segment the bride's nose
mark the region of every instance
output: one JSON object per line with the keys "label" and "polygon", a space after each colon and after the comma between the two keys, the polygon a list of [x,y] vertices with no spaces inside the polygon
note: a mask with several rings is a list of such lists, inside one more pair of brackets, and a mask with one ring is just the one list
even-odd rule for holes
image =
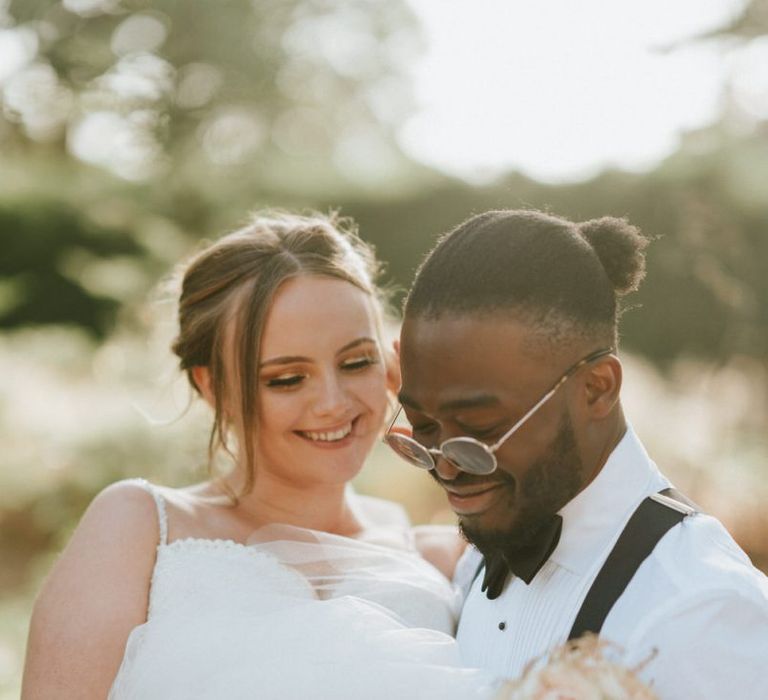
{"label": "bride's nose", "polygon": [[340,378],[334,373],[329,373],[320,378],[318,389],[313,406],[314,413],[319,416],[330,416],[341,415],[347,412],[349,404],[349,396],[342,383]]}

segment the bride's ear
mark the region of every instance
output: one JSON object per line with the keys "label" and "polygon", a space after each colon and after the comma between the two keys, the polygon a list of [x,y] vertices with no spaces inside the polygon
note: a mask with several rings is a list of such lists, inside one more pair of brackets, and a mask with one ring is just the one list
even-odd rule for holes
{"label": "bride's ear", "polygon": [[210,370],[207,366],[198,365],[191,368],[191,375],[196,387],[206,402],[214,409],[216,404],[213,388],[212,378]]}

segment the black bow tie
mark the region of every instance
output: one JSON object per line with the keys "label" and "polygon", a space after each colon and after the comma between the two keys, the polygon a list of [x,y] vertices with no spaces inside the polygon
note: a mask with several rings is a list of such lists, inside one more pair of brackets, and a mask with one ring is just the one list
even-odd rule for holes
{"label": "black bow tie", "polygon": [[553,552],[559,541],[562,529],[562,517],[556,514],[541,528],[531,540],[521,547],[513,544],[484,555],[485,573],[481,589],[490,601],[499,597],[510,574],[513,574],[529,584]]}

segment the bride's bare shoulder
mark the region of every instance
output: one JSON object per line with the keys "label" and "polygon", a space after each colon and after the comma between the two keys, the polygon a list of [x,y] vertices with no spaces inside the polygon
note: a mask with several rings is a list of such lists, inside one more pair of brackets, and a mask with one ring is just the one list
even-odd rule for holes
{"label": "bride's bare shoulder", "polygon": [[124,531],[134,532],[134,541],[144,539],[155,540],[158,532],[157,506],[149,486],[141,480],[129,479],[111,484],[102,490],[90,504],[78,527],[93,535],[108,529],[113,535]]}
{"label": "bride's bare shoulder", "polygon": [[24,679],[25,697],[105,697],[119,665],[129,631],[146,620],[149,587],[158,539],[158,520],[153,496],[140,482],[124,481],[108,486],[94,498],[65,548],[56,562],[37,598],[31,619]]}

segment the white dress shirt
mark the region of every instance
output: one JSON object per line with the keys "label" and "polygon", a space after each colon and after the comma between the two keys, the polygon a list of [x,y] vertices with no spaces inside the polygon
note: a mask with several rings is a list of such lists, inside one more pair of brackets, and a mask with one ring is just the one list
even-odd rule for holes
{"label": "white dress shirt", "polygon": [[[697,513],[671,529],[645,560],[605,620],[600,637],[615,643],[625,652],[622,661],[630,667],[649,659],[640,676],[651,684],[661,700],[768,699],[768,580],[740,549],[717,519]],[[481,557],[475,548],[468,548],[457,569],[456,582],[468,590],[457,635],[464,662],[507,677],[519,677],[527,663],[565,642],[586,594],[631,515],[644,498],[669,486],[630,427],[594,481],[562,509],[563,527],[559,545],[529,585],[512,576],[500,597],[491,601],[480,591],[482,576],[472,581]]]}

